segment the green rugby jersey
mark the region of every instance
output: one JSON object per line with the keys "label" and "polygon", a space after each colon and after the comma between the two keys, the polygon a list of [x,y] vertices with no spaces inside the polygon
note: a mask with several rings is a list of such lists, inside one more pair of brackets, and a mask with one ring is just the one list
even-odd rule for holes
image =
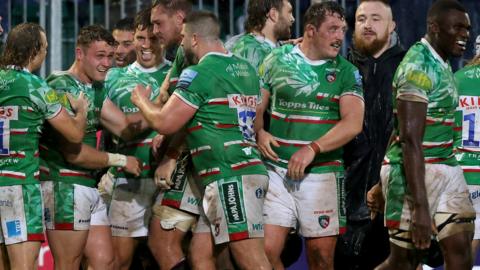
{"label": "green rugby jersey", "polygon": [[184,50],[182,46],[179,46],[177,50],[175,59],[170,70],[169,81],[170,85],[169,86],[169,90],[168,90],[170,95],[173,93],[176,88],[176,85],[183,70],[189,66],[190,65],[186,59],[185,60],[185,55]]}
{"label": "green rugby jersey", "polygon": [[39,77],[30,73],[27,69],[20,70],[16,70],[13,66],[5,69],[0,69],[0,186],[38,183],[39,175],[39,139],[43,123],[45,119],[50,119],[58,115],[62,108],[59,102],[57,94]]}
{"label": "green rugby jersey", "polygon": [[[135,62],[128,66],[123,68],[113,68],[108,71],[105,83],[105,90],[109,99],[127,115],[139,111],[137,107],[133,105],[130,99],[132,91],[136,85],[141,84],[145,86],[150,85],[152,89],[151,100],[155,99],[159,94],[159,89],[172,63],[164,61],[165,62],[156,67],[150,68],[144,68]],[[152,178],[156,167],[151,151],[152,139],[157,133],[149,129],[139,135],[133,140],[126,142],[116,139],[118,143],[117,152],[126,155],[134,156],[141,160],[143,164],[143,168],[139,178]],[[117,177],[125,177],[125,174],[121,168],[111,168],[110,171]]]}
{"label": "green rugby jersey", "polygon": [[411,47],[397,69],[393,80],[394,112],[395,116],[394,121],[394,140],[387,150],[386,159],[386,163],[403,163],[403,155],[399,139],[399,127],[398,118],[396,114],[397,100],[400,96],[408,96],[413,97],[418,101],[428,103],[424,136],[422,142],[423,153],[425,162],[439,164],[454,165],[458,164],[453,153],[453,137],[454,115],[458,101],[457,89],[452,71],[450,65],[440,57],[424,38]]}
{"label": "green rugby jersey", "polygon": [[[96,148],[96,132],[98,128],[100,113],[104,99],[103,84],[99,85],[85,84],[66,71],[53,73],[47,77],[47,84],[56,91],[59,97],[61,104],[71,113],[71,106],[65,93],[69,93],[76,97],[83,91],[89,103],[87,118],[87,123],[83,143],[92,147]],[[40,180],[45,181],[58,181],[83,185],[85,186],[94,187],[96,182],[93,174],[94,170],[87,169],[67,163],[58,149],[58,141],[52,131],[47,129],[45,136],[42,136],[42,141],[40,147],[41,166],[40,169]]]}
{"label": "green rugby jersey", "polygon": [[455,137],[454,144],[456,151],[456,157],[463,170],[468,184],[473,185],[480,185],[480,64],[473,66],[469,66],[455,73],[455,77],[458,85],[458,90],[459,100],[457,109],[455,115]]}
{"label": "green rugby jersey", "polygon": [[263,61],[266,56],[276,47],[274,43],[264,37],[256,35],[249,33],[243,35],[237,40],[232,45],[232,47],[226,49],[230,50],[234,54],[245,59],[255,68],[257,72],[260,65]]}
{"label": "green rugby jersey", "polygon": [[[276,162],[268,160],[271,164],[287,168],[290,157],[301,147],[308,144],[324,135],[341,119],[339,101],[342,96],[349,95],[357,96],[363,100],[362,79],[356,67],[341,56],[337,56],[335,59],[314,61],[307,59],[298,46],[286,45],[276,49],[266,57],[258,72],[263,81],[263,88],[271,93],[271,115],[270,132],[281,146],[272,148],[278,155],[280,159]],[[343,171],[342,147],[333,151],[317,155],[306,171],[313,173]]]}
{"label": "green rugby jersey", "polygon": [[260,159],[260,155],[256,147],[254,136],[253,124],[256,114],[256,107],[260,99],[260,91],[259,80],[253,67],[245,60],[231,54],[207,53],[196,65],[189,67],[182,72],[174,94],[190,106],[196,108],[197,112],[187,125],[187,144],[190,150],[194,166],[194,170],[201,180],[204,186],[216,180],[242,175],[261,174],[266,175],[265,167]]}

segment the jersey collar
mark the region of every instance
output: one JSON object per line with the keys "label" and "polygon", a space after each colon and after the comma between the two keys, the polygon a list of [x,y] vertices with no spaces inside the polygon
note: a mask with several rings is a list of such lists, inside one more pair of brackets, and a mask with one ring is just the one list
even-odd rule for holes
{"label": "jersey collar", "polygon": [[326,63],[331,60],[312,60],[307,57],[301,50],[298,44],[293,48],[292,52],[295,53],[299,54],[307,63],[314,66],[318,66],[322,65]]}
{"label": "jersey collar", "polygon": [[421,41],[421,43],[425,45],[429,50],[434,57],[436,59],[446,68],[448,68],[448,63],[445,61],[443,59],[435,50],[425,38],[422,38]]}
{"label": "jersey collar", "polygon": [[136,61],[135,62],[131,64],[131,67],[139,70],[142,72],[148,73],[152,73],[157,71],[164,67],[166,64],[167,66],[167,61],[166,59],[162,59],[164,60],[157,66],[152,67],[148,68],[145,68],[142,66]]}
{"label": "jersey collar", "polygon": [[230,52],[226,53],[214,52],[209,52],[207,53],[200,59],[198,63],[199,63],[208,56],[211,55],[215,55],[225,57],[231,57],[234,55]]}
{"label": "jersey collar", "polygon": [[6,67],[9,69],[11,69],[19,71],[23,71],[28,73],[32,73],[25,67],[21,67],[14,65],[7,65]]}
{"label": "jersey collar", "polygon": [[251,34],[258,42],[263,43],[267,43],[271,48],[275,48],[277,47],[275,43],[264,36],[251,33]]}

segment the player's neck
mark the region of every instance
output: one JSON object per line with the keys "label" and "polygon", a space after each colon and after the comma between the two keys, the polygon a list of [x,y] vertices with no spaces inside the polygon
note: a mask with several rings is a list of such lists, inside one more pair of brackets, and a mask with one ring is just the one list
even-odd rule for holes
{"label": "player's neck", "polygon": [[262,36],[275,44],[277,43],[277,39],[275,35],[274,36],[273,26],[269,24],[266,24],[262,30],[260,32],[256,31],[253,32],[254,35]]}
{"label": "player's neck", "polygon": [[328,60],[319,50],[315,45],[313,42],[311,42],[304,37],[304,40],[298,45],[301,51],[308,59],[313,61],[324,60]]}
{"label": "player's neck", "polygon": [[425,37],[425,38],[428,42],[430,45],[441,58],[445,61],[449,60],[448,59],[448,56],[441,50],[439,45],[439,41],[437,38],[431,37],[428,33]]}
{"label": "player's neck", "polygon": [[227,54],[228,52],[225,48],[221,42],[209,42],[205,44],[203,44],[203,45],[200,49],[199,47],[198,59],[202,59],[203,57],[204,56],[209,53],[216,53]]}
{"label": "player's neck", "polygon": [[94,83],[92,81],[86,74],[81,67],[77,61],[75,61],[68,71],[71,74],[75,77],[81,82],[85,84],[90,84]]}

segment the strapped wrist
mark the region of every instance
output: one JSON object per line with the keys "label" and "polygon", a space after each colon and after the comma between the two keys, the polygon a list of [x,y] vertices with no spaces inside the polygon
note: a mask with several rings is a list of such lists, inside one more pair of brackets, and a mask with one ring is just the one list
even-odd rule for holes
{"label": "strapped wrist", "polygon": [[127,158],[125,155],[113,153],[108,153],[107,151],[108,160],[107,162],[108,166],[118,167],[122,167],[126,166],[127,162]]}

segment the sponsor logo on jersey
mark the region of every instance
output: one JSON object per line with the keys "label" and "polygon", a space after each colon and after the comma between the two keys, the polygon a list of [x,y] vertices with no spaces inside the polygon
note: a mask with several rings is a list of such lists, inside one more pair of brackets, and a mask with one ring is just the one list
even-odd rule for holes
{"label": "sponsor logo on jersey", "polygon": [[10,79],[6,80],[2,79],[0,81],[0,90],[8,90],[8,85],[16,81],[14,80],[16,79]]}
{"label": "sponsor logo on jersey", "polygon": [[190,69],[186,69],[181,73],[178,83],[177,81],[176,87],[180,88],[184,88],[184,89],[188,88],[191,83],[197,75],[198,73],[195,71]]}
{"label": "sponsor logo on jersey", "polygon": [[139,111],[139,109],[137,107],[133,108],[126,106],[122,106],[122,111],[125,113],[134,113]]}
{"label": "sponsor logo on jersey", "polygon": [[329,83],[333,83],[336,79],[336,73],[334,72],[330,72],[326,74],[326,79]]}
{"label": "sponsor logo on jersey", "polygon": [[5,107],[0,107],[0,117],[1,119],[18,120],[18,106],[3,106]]}
{"label": "sponsor logo on jersey", "polygon": [[431,89],[433,84],[431,80],[427,74],[421,71],[415,70],[407,72],[406,77],[407,82],[412,83],[413,85],[418,87],[424,90],[427,90]]}
{"label": "sponsor logo on jersey", "polygon": [[233,64],[229,64],[226,69],[226,72],[235,77],[248,77],[252,74],[249,71],[249,65],[245,63],[237,63]]}
{"label": "sponsor logo on jersey", "polygon": [[258,96],[256,95],[246,95],[234,94],[230,94],[226,97],[228,98],[229,106],[231,108],[236,108],[245,107],[256,108],[257,104]]}
{"label": "sponsor logo on jersey", "polygon": [[320,217],[319,215],[318,221],[320,226],[324,229],[328,227],[330,222],[330,217],[327,215],[321,215]]}
{"label": "sponsor logo on jersey", "polygon": [[474,109],[479,107],[480,105],[480,96],[463,96],[463,95],[459,97],[459,106],[463,108],[469,108]]}
{"label": "sponsor logo on jersey", "polygon": [[354,75],[356,83],[358,86],[362,86],[362,77],[357,69],[355,72],[354,70]]}
{"label": "sponsor logo on jersey", "polygon": [[[54,89],[49,89],[45,95],[45,101],[48,103],[55,103],[59,102],[59,98],[57,94]],[[65,94],[65,98],[67,98],[66,96]]]}
{"label": "sponsor logo on jersey", "polygon": [[244,214],[243,211],[240,199],[240,193],[238,185],[236,182],[226,183],[222,184],[223,193],[227,215],[228,220],[230,224],[241,223],[245,222]]}
{"label": "sponsor logo on jersey", "polygon": [[200,198],[191,197],[187,197],[187,203],[192,205],[199,206],[200,204]]}
{"label": "sponsor logo on jersey", "polygon": [[7,236],[10,237],[16,237],[21,235],[21,224],[20,220],[12,220],[10,221],[6,221],[7,232]]}

